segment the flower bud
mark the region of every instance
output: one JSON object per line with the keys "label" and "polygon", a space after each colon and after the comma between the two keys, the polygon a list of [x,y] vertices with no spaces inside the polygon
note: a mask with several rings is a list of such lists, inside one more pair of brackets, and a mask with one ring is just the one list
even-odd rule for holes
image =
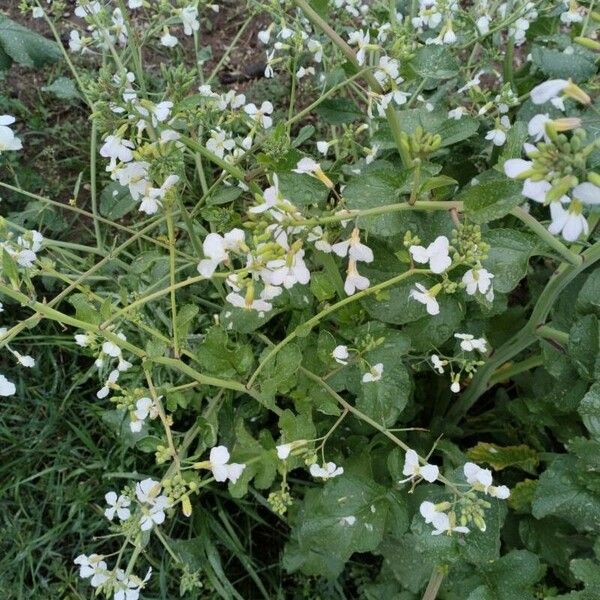
{"label": "flower bud", "polygon": [[600,42],[584,37],[574,37],[574,41],[580,45],[592,50],[600,51]]}
{"label": "flower bud", "polygon": [[572,82],[569,82],[567,86],[563,90],[565,95],[570,97],[574,99],[583,104],[590,104],[591,100],[590,96],[583,90],[578,86]]}

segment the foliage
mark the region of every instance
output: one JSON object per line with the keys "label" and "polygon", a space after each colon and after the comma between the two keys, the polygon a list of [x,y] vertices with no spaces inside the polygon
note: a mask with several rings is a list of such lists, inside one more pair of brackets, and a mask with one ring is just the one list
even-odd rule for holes
{"label": "foliage", "polygon": [[[270,0],[255,2],[78,0],[71,16],[64,1],[24,2],[0,18],[0,64],[5,92],[0,98],[0,189],[1,406],[3,539],[0,560],[0,592],[3,598],[216,598],[368,598],[478,600],[595,599],[600,593],[600,304],[598,79],[599,16],[591,3],[450,1]],[[264,64],[245,65],[247,42]]]}

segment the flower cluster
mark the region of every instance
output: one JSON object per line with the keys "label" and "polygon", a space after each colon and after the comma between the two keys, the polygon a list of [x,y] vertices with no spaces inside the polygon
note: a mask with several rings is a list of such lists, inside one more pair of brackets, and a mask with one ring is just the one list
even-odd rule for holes
{"label": "flower cluster", "polygon": [[[567,242],[573,242],[589,232],[584,207],[600,204],[600,178],[588,165],[588,158],[597,145],[595,141],[586,144],[586,132],[580,128],[580,118],[567,118],[551,119],[548,113],[540,113],[529,120],[528,131],[531,141],[523,145],[528,160],[518,158],[506,160],[504,170],[508,177],[523,180],[522,195],[529,199],[549,207],[551,220],[548,230],[554,235],[561,235]],[[568,80],[549,80],[531,90],[531,100],[536,105],[550,104],[565,112],[565,99],[570,98],[584,104],[590,104],[590,98],[583,90]],[[563,132],[574,131],[570,139]]]}

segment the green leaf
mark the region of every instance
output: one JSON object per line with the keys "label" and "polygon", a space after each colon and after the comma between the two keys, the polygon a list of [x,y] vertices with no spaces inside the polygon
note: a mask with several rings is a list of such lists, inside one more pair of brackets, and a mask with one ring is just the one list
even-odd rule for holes
{"label": "green leaf", "polygon": [[0,45],[5,55],[18,64],[28,67],[34,67],[38,68],[58,61],[62,55],[58,46],[55,42],[48,40],[37,33],[29,29],[24,27],[8,18],[0,15]]}
{"label": "green leaf", "polygon": [[304,206],[308,206],[312,204],[319,205],[323,205],[326,201],[329,194],[329,189],[319,180],[306,174],[301,174],[290,172],[283,172],[278,174],[280,191],[285,198],[297,205]]}
{"label": "green leaf", "polygon": [[485,236],[485,240],[490,246],[488,257],[483,263],[484,267],[494,274],[494,289],[500,293],[507,293],[513,290],[519,282],[527,274],[528,264],[530,257],[541,252],[542,248],[538,239],[534,235],[510,229],[495,229],[488,232]]}
{"label": "green leaf", "polygon": [[575,53],[570,45],[571,52],[563,52],[537,45],[534,45],[531,51],[532,63],[538,67],[549,78],[571,79],[575,82],[582,82],[587,80],[595,74],[597,70],[595,63],[594,54],[581,51]]}
{"label": "green leaf", "polygon": [[52,93],[58,98],[64,100],[76,100],[81,98],[75,83],[72,79],[65,77],[59,77],[50,85],[42,87],[42,91]]}
{"label": "green leaf", "polygon": [[193,320],[199,311],[199,307],[197,305],[187,304],[178,309],[176,320],[176,327],[178,338],[181,342],[186,343],[190,328],[191,328]]}
{"label": "green leaf", "polygon": [[218,326],[212,326],[206,333],[202,343],[197,349],[196,354],[199,364],[207,373],[227,378],[247,374],[253,366],[253,353],[251,347],[246,344],[236,344],[229,340],[227,333],[224,329]]}
{"label": "green leaf", "polygon": [[297,515],[291,535],[291,541],[286,545],[283,562],[287,570],[292,571],[301,569],[304,574],[335,578],[342,570],[346,561],[356,552],[369,552],[375,550],[381,541],[389,508],[389,503],[385,495],[386,490],[371,479],[345,474],[343,476],[329,481],[320,488],[308,490]]}
{"label": "green leaf", "polygon": [[537,451],[524,444],[516,446],[501,446],[489,443],[479,442],[475,447],[471,448],[466,452],[469,459],[477,463],[487,463],[496,471],[502,470],[508,467],[517,467],[529,473],[535,473],[535,468],[539,462],[539,456]]}
{"label": "green leaf", "polygon": [[435,45],[421,46],[415,53],[415,55],[410,64],[413,70],[419,75],[424,78],[441,79],[449,79],[456,76],[459,71],[459,64],[457,60],[446,47]]}
{"label": "green leaf", "polygon": [[446,147],[467,139],[475,134],[479,127],[479,123],[475,118],[469,117],[464,117],[459,120],[452,119],[448,119],[439,126],[430,132],[441,135],[442,139],[440,147]]}
{"label": "green leaf", "polygon": [[569,340],[567,346],[568,353],[574,364],[580,376],[591,381],[595,378],[595,369],[596,361],[599,351],[599,335],[598,320],[595,315],[586,315],[575,322],[572,326],[569,335]]}
{"label": "green leaf", "polygon": [[102,318],[96,306],[89,302],[84,294],[74,294],[69,297],[68,301],[75,309],[76,313],[75,315],[78,320],[97,325],[102,322]]}
{"label": "green leaf", "polygon": [[18,285],[18,272],[17,265],[13,257],[9,254],[5,248],[2,248],[2,274],[10,280],[13,285]]}
{"label": "green leaf", "polygon": [[338,98],[334,99],[328,98],[320,103],[315,112],[327,123],[333,125],[340,125],[363,119],[365,118],[364,110],[361,110],[352,100],[345,98]]}
{"label": "green leaf", "polygon": [[[382,359],[384,370],[380,380],[372,382],[362,383],[357,400],[357,408],[379,423],[389,427],[394,424],[398,417],[407,405],[412,389],[412,384],[408,371],[402,362],[393,359],[391,353],[388,353],[389,360]],[[369,359],[370,364],[377,364],[373,359]]]}
{"label": "green leaf", "polygon": [[133,210],[139,204],[131,196],[127,187],[122,186],[116,182],[111,182],[102,191],[100,197],[100,212],[103,217],[113,220],[118,220]]}
{"label": "green leaf", "polygon": [[554,460],[550,466],[541,476],[536,491],[532,508],[533,515],[539,519],[550,515],[560,517],[581,531],[600,533],[600,496],[591,492],[583,486],[577,477],[577,457],[570,455],[561,455]]}
{"label": "green leaf", "polygon": [[481,224],[501,218],[508,214],[511,210],[523,202],[521,193],[522,183],[504,178],[499,178],[467,187],[456,199],[464,202],[465,213],[473,222]]}
{"label": "green leaf", "polygon": [[582,418],[583,423],[593,437],[600,438],[600,383],[594,383],[583,398],[579,406],[578,411]]}

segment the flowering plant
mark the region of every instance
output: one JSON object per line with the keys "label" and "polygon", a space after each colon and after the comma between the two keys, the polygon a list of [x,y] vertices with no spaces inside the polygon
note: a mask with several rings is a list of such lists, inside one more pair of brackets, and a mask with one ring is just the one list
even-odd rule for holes
{"label": "flowering plant", "polygon": [[[54,37],[61,77],[45,89],[74,103],[89,118],[85,168],[76,176],[70,201],[28,188],[18,173],[28,162],[29,125],[23,110],[0,116],[0,158],[7,174],[0,183],[9,208],[0,222],[3,365],[0,380],[4,411],[47,383],[41,375],[54,369],[40,338],[74,366],[60,394],[85,396],[91,422],[82,437],[94,449],[109,440],[122,465],[105,463],[101,491],[88,515],[100,533],[68,545],[69,588],[117,600],[162,597],[287,597],[300,580],[308,597],[515,599],[596,597],[600,578],[600,482],[599,304],[600,104],[597,99],[600,16],[591,2],[474,1],[248,0],[242,18],[228,2],[205,0],[78,0],[72,16],[62,1],[22,0],[22,17],[37,19]],[[236,75],[224,67],[237,56],[246,30],[262,63],[253,75]],[[1,38],[3,53],[22,65],[27,41]],[[230,17],[239,31],[225,45],[212,33]],[[76,216],[72,231],[47,220],[45,211]],[[23,211],[22,198],[32,199],[41,210]],[[268,531],[269,549],[252,549]]]}

